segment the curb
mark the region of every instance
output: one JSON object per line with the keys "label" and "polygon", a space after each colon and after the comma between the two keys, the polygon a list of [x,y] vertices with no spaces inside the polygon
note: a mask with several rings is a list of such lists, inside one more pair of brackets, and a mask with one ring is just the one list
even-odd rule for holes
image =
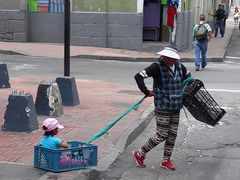
{"label": "curb", "polygon": [[[159,57],[130,57],[124,56],[126,57],[114,56],[108,56],[90,55],[77,55],[75,56],[71,56],[71,58],[80,58],[84,59],[101,60],[110,60],[130,62],[154,62],[159,59],[157,58]],[[9,55],[18,55],[29,56],[29,55],[13,51],[5,50],[0,50],[0,54]],[[222,62],[225,54],[221,57],[219,57],[207,58],[208,63],[209,62]],[[181,62],[194,62],[195,60],[194,56],[193,58],[181,58]]]}
{"label": "curb", "polygon": [[102,172],[108,169],[110,166],[117,158],[121,153],[123,153],[127,146],[144,130],[153,118],[153,112],[152,114],[153,108],[153,104],[152,104],[142,113],[140,118],[135,120],[133,124],[121,134],[115,146],[108,155],[104,157],[99,161],[98,166],[96,169],[97,171]]}
{"label": "curb", "polygon": [[28,56],[25,54],[21,53],[9,50],[0,50],[0,54],[9,55],[19,55]]}
{"label": "curb", "polygon": [[[160,58],[156,57],[124,57],[110,56],[106,56],[88,55],[78,55],[76,56],[71,56],[71,58],[81,58],[86,59],[103,60],[114,60],[118,61],[135,62],[154,62],[158,60]],[[224,55],[223,57],[219,57],[207,58],[207,61],[210,62],[223,62]],[[193,58],[181,58],[181,62],[194,62],[195,60],[194,56]]]}
{"label": "curb", "polygon": [[141,115],[138,119],[136,119],[132,125],[121,134],[115,146],[111,149],[109,153],[98,162],[98,166],[96,168],[79,170],[75,171],[71,171],[66,173],[56,173],[48,172],[39,178],[38,180],[53,179],[64,179],[73,180],[77,179],[86,180],[95,180],[99,177],[101,173],[105,172],[114,162],[119,156],[134,139],[144,130],[153,118],[153,104],[151,104]]}
{"label": "curb", "polygon": [[127,129],[121,134],[118,141],[117,142],[115,147],[104,157],[99,161],[98,166],[98,167],[94,169],[99,173],[97,174],[99,175],[95,176],[91,173],[96,173],[95,174],[97,173],[93,171],[93,172],[90,171],[90,173],[88,177],[93,177],[88,179],[92,180],[96,180],[100,174],[107,170],[114,162],[118,157],[121,153],[123,153],[127,146],[144,130],[153,118],[153,104],[151,104],[141,115],[139,119],[135,119],[137,120]]}
{"label": "curb", "polygon": [[114,56],[106,56],[90,55],[77,55],[75,56],[71,56],[71,58],[80,58],[87,59],[104,60],[114,60],[119,61],[136,62],[153,62],[157,60],[159,58],[157,57],[130,57],[124,56],[126,57]]}
{"label": "curb", "polygon": [[[231,37],[230,37],[228,42],[226,46],[226,49],[228,48],[230,44],[233,37],[233,34],[236,28],[233,28],[231,32]],[[226,57],[227,51],[227,50],[224,52],[224,59]]]}
{"label": "curb", "polygon": [[[224,56],[222,57],[218,57],[208,58],[207,56],[207,62],[223,62]],[[194,63],[195,62],[195,58],[181,58],[180,61],[183,62],[193,62]]]}

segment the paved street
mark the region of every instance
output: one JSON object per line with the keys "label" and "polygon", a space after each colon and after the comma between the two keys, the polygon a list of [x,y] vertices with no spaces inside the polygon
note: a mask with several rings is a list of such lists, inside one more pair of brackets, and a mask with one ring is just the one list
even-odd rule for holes
{"label": "paved street", "polygon": [[[202,72],[196,72],[192,71],[193,76],[202,80],[210,93],[222,108],[227,112],[219,124],[214,127],[209,126],[196,120],[187,112],[187,118],[183,110],[181,113],[181,121],[175,150],[172,157],[177,167],[177,171],[169,171],[159,167],[163,152],[163,143],[147,154],[146,162],[147,168],[137,168],[132,156],[132,151],[139,148],[155,131],[155,123],[153,119],[150,124],[136,140],[131,143],[123,154],[118,159],[99,179],[110,180],[126,180],[130,179],[147,180],[227,180],[236,180],[240,179],[240,168],[238,165],[240,162],[240,143],[239,139],[240,131],[239,132],[240,125],[239,121],[240,107],[239,102],[240,98],[240,79],[238,78],[240,74],[239,48],[234,47],[239,41],[239,32],[235,30],[232,40],[226,53],[236,58],[226,58],[224,63],[209,63],[206,70]],[[189,63],[186,66],[192,69]]]}
{"label": "paved street", "polygon": [[213,128],[197,121],[188,114],[189,120],[186,117],[183,110],[181,114],[181,122],[175,150],[172,157],[177,167],[177,171],[169,171],[159,167],[163,152],[163,145],[161,144],[147,155],[146,162],[147,167],[143,169],[136,167],[135,162],[132,157],[132,151],[138,148],[152,135],[155,128],[155,124],[154,120],[145,130],[127,149],[124,154],[120,156],[118,160],[100,179],[110,180],[111,179],[118,179],[125,180],[129,179],[148,180],[205,180],[203,179],[212,180],[238,180],[240,177],[240,170],[238,165],[240,161],[239,151],[239,127],[240,127],[238,118],[240,109],[238,101],[239,101],[239,93],[211,92],[211,93],[218,102],[220,104],[225,106],[227,113],[220,123],[220,124]]}

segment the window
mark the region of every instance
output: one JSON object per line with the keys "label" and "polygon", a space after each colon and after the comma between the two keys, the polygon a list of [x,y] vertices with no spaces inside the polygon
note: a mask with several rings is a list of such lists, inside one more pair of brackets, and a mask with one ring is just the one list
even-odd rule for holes
{"label": "window", "polygon": [[56,13],[60,13],[64,12],[64,0],[28,0],[28,8],[29,12],[43,12],[41,13],[45,12]]}

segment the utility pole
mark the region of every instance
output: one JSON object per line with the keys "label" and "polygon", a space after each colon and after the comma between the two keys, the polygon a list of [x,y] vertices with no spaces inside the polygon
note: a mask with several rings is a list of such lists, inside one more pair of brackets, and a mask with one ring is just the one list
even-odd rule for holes
{"label": "utility pole", "polygon": [[70,3],[71,5],[70,0],[65,0],[64,7],[64,77],[60,77],[56,79],[57,84],[58,84],[62,100],[62,104],[66,106],[74,106],[80,104],[79,96],[78,94],[76,82],[74,77],[70,77]]}
{"label": "utility pole", "polygon": [[70,76],[70,0],[65,0],[64,7],[64,76]]}

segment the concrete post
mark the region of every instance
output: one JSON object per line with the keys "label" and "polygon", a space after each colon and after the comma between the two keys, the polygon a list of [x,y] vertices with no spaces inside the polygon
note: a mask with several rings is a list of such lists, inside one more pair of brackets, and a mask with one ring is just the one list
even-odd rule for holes
{"label": "concrete post", "polygon": [[80,104],[77,88],[76,84],[75,79],[74,77],[60,77],[56,79],[57,84],[58,84],[62,99],[62,101],[63,105],[68,106],[75,106]]}
{"label": "concrete post", "polygon": [[58,116],[62,115],[63,113],[62,100],[61,95],[59,90],[58,85],[56,82],[52,82],[48,81],[49,82],[41,82],[38,88],[35,104],[36,111],[38,115]]}
{"label": "concrete post", "polygon": [[9,77],[8,73],[7,66],[6,64],[0,64],[0,88],[10,88]]}
{"label": "concrete post", "polygon": [[34,104],[32,95],[29,93],[19,92],[14,92],[9,96],[7,105],[4,117],[4,122],[2,128],[2,130],[8,131],[25,132],[30,132],[35,130],[38,129],[38,123],[37,116]]}

